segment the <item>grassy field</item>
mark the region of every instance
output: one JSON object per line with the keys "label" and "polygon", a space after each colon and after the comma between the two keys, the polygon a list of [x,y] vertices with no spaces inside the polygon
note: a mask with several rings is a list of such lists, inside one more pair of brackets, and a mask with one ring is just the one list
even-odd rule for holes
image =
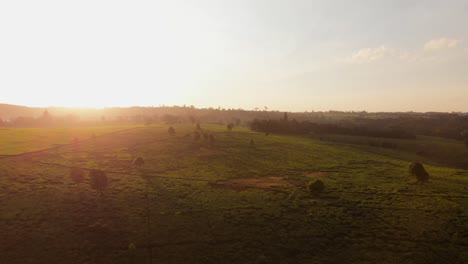
{"label": "grassy field", "polygon": [[[304,137],[269,135],[238,129],[226,131],[225,127],[202,125],[203,133],[214,135],[214,141],[193,138],[194,126],[176,125],[176,136],[168,136],[167,126],[156,125],[124,130],[84,141],[79,146],[67,145],[53,149],[24,155],[0,157],[0,249],[1,263],[468,263],[468,170],[426,165],[431,178],[428,184],[417,184],[408,174],[409,162],[359,149]],[[96,168],[105,170],[111,182],[102,196],[90,188],[88,180],[77,185],[70,180],[69,173],[71,167]],[[305,184],[317,179],[325,182],[325,191],[319,196],[310,195]],[[140,168],[132,167],[132,159],[142,156],[146,164]],[[22,130],[11,130],[10,133],[18,134]],[[32,145],[38,146],[43,143],[33,141]],[[83,135],[89,135],[92,131],[82,131]]]}
{"label": "grassy field", "polygon": [[394,139],[375,138],[359,136],[337,135],[328,135],[321,137],[322,140],[345,144],[352,146],[356,146],[364,150],[410,161],[417,160],[435,165],[457,167],[466,169],[468,166],[468,149],[463,141],[460,141],[436,137],[418,136],[416,140]]}
{"label": "grassy field", "polygon": [[133,128],[129,126],[99,126],[95,127],[75,127],[53,128],[0,128],[0,155],[13,155],[27,152],[31,152],[43,149],[55,147],[66,144],[68,144],[75,138],[82,140],[89,139],[94,133],[96,136],[130,128]]}

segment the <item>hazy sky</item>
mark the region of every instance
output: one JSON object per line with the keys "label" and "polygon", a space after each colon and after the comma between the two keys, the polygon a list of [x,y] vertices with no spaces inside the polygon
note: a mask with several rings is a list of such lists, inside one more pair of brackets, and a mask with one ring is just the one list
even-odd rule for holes
{"label": "hazy sky", "polygon": [[323,0],[293,0],[133,1],[36,1],[6,0],[0,2],[0,102],[36,106],[71,106],[188,105],[251,109],[257,107],[292,111],[317,110],[424,111],[468,111],[468,0],[337,1]]}

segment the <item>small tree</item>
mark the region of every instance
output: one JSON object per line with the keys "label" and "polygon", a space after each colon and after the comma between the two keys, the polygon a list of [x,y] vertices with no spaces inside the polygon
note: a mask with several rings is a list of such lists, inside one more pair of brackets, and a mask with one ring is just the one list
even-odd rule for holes
{"label": "small tree", "polygon": [[309,192],[315,195],[317,195],[321,193],[325,188],[325,187],[324,183],[320,180],[317,180],[313,182],[312,181],[308,183],[307,187]]}
{"label": "small tree", "polygon": [[427,182],[429,178],[429,174],[426,171],[423,165],[419,162],[412,162],[409,167],[409,171],[411,175],[416,176],[418,182],[422,183]]}
{"label": "small tree", "polygon": [[175,136],[176,133],[174,128],[171,126],[170,128],[169,126],[168,133],[170,136]]}
{"label": "small tree", "polygon": [[232,131],[234,125],[231,123],[230,122],[227,126],[227,129],[230,131]]}
{"label": "small tree", "polygon": [[92,188],[98,191],[101,195],[103,194],[103,190],[108,186],[108,180],[107,175],[103,171],[95,169],[93,169],[89,172],[90,182],[91,188]]}

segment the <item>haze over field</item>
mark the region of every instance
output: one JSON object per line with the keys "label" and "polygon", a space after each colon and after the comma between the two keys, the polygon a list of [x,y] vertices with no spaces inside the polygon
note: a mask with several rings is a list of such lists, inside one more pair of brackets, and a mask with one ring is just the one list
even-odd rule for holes
{"label": "haze over field", "polygon": [[1,1],[0,6],[0,102],[33,106],[115,106],[175,104],[250,109],[262,106],[287,111],[324,110],[413,111],[468,111],[468,45],[466,37],[468,33],[468,2],[463,0],[435,1],[237,1],[141,1],[137,3],[120,1]]}

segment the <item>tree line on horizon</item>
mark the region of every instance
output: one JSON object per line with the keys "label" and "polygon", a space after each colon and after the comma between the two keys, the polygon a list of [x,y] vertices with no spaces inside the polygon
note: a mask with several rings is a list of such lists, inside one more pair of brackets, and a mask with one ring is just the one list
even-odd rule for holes
{"label": "tree line on horizon", "polygon": [[168,124],[187,123],[206,123],[224,125],[231,124],[238,126],[250,127],[254,131],[277,133],[284,133],[303,134],[307,133],[324,134],[330,133],[406,139],[411,139],[418,135],[434,136],[459,140],[468,140],[468,114],[460,113],[417,113],[413,112],[401,113],[385,113],[347,112],[341,111],[285,113],[277,111],[270,111],[266,108],[254,110],[211,108],[198,109],[192,106],[172,106],[168,107],[143,107],[113,108],[92,112],[86,112],[84,117],[78,112],[65,112],[61,111],[53,112],[47,109],[42,109],[42,113],[38,116],[19,116],[8,119],[2,118],[2,111],[0,111],[0,127],[44,127],[101,125],[142,124],[164,123]]}

